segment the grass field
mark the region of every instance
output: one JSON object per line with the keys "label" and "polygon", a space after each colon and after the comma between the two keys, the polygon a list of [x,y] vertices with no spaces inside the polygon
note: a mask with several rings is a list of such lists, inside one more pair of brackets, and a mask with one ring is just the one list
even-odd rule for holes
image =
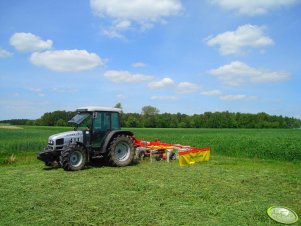
{"label": "grass field", "polygon": [[40,163],[1,167],[0,175],[1,179],[0,190],[0,225],[232,225],[278,225],[268,218],[266,212],[267,208],[273,205],[283,205],[292,208],[300,215],[301,211],[301,197],[300,164],[296,163],[223,157],[214,156],[211,161],[202,163],[189,167],[179,167],[177,163],[155,162],[144,161],[138,165],[123,168],[101,167],[96,167],[76,172],[66,172],[61,169],[48,170]]}
{"label": "grass field", "polygon": [[[267,208],[274,205],[286,206],[294,210],[301,216],[301,177],[300,146],[301,130],[234,130],[202,129],[198,130],[190,129],[132,129],[138,138],[148,140],[158,138],[167,143],[178,143],[200,147],[211,146],[213,150],[211,161],[180,168],[175,160],[169,164],[163,161],[155,162],[143,161],[139,164],[123,168],[103,167],[99,166],[87,168],[77,172],[66,172],[61,169],[45,168],[42,162],[35,160],[35,152],[40,150],[46,144],[48,135],[70,129],[55,127],[21,127],[24,129],[0,129],[2,165],[0,167],[0,225],[280,225],[269,219],[266,213]],[[13,152],[16,156],[16,160],[9,165],[8,158]]]}
{"label": "grass field", "polygon": [[153,140],[159,138],[163,141],[169,143],[179,143],[185,145],[189,145],[197,147],[206,147],[211,146],[213,154],[237,157],[247,157],[265,159],[272,159],[293,161],[294,160],[301,160],[301,129],[132,129],[139,139]]}
{"label": "grass field", "polygon": [[4,128],[0,129],[0,136],[1,140],[0,147],[0,164],[7,163],[9,158],[12,154],[16,155],[16,162],[32,162],[34,156],[36,152],[41,151],[47,144],[48,137],[53,134],[61,132],[70,130],[72,128],[62,127],[39,127],[27,126],[17,127],[20,129],[12,129]]}
{"label": "grass field", "polygon": [[[151,140],[158,138],[163,142],[170,143],[179,143],[185,145],[189,145],[197,147],[206,147],[210,146],[213,154],[237,157],[247,157],[263,159],[270,159],[292,161],[301,160],[301,129],[128,129],[133,131],[138,139]],[[16,155],[16,161],[31,161],[27,156],[32,156],[37,152],[43,149],[47,143],[48,136],[55,133],[69,130],[72,128],[64,127],[37,127],[23,126],[22,129],[0,129],[0,135],[1,139],[0,148],[0,164],[6,163],[12,154]]]}

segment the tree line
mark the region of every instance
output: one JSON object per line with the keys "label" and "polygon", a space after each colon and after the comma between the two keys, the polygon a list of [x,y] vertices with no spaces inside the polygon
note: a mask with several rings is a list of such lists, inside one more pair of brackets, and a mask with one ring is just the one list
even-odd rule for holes
{"label": "tree line", "polygon": [[48,112],[42,115],[41,118],[35,120],[25,119],[16,119],[6,120],[0,121],[0,123],[8,123],[12,125],[23,125],[42,126],[70,126],[70,123],[67,122],[75,115],[76,115],[76,112],[68,111],[56,111],[52,112]]}
{"label": "tree line", "polygon": [[206,112],[202,114],[187,115],[179,113],[175,114],[166,113],[154,115],[146,115],[134,113],[128,113],[122,115],[122,120],[123,126],[127,127],[138,128],[301,128],[301,120],[289,117],[277,116],[272,116],[262,112],[257,114],[241,113],[233,113],[226,111],[224,112]]}
{"label": "tree line", "polygon": [[[121,122],[123,127],[138,128],[301,128],[301,120],[291,117],[287,117],[271,115],[263,112],[255,114],[245,113],[234,113],[226,111],[222,112],[206,112],[202,114],[198,114],[190,115],[178,113],[174,114],[168,113],[160,113],[158,109],[152,106],[143,106],[141,113],[121,113]],[[0,123],[9,123],[13,125],[25,125],[48,126],[73,126],[68,122],[77,112],[67,111],[55,111],[43,114],[41,118],[35,120],[21,119],[4,120]],[[121,107],[121,104],[115,106]]]}

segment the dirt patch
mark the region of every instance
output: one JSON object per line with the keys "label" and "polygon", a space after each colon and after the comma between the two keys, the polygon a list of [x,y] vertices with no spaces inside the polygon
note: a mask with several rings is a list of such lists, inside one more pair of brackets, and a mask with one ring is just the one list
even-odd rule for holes
{"label": "dirt patch", "polygon": [[0,129],[24,129],[22,128],[17,126],[7,125],[0,125]]}

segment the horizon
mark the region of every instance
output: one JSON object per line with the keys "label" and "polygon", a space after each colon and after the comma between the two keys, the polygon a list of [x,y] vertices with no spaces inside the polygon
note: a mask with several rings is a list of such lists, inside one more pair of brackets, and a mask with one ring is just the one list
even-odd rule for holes
{"label": "horizon", "polygon": [[[210,111],[201,113],[187,114],[179,112],[174,113],[166,112],[161,112],[160,109],[158,109],[159,111],[158,115],[163,114],[170,114],[174,115],[179,114],[190,116],[197,115],[203,115],[206,113],[213,113],[211,114],[218,113],[224,113],[226,112],[230,114],[248,114],[255,115],[262,114],[260,113],[266,114],[269,116],[273,116],[287,118],[291,118],[296,119],[301,121],[301,119],[293,117],[294,116],[276,115],[269,114],[265,112],[250,113],[248,112],[239,112],[221,111]],[[59,111],[72,112],[76,112],[76,110],[72,111],[62,110],[53,110],[55,111],[48,112],[44,112],[40,117],[36,118],[16,118],[4,119],[0,119],[0,122],[4,121],[17,120],[32,120],[32,121],[36,120],[41,119],[42,116],[47,113],[53,113]],[[127,114],[138,114],[143,115],[142,111],[138,112],[124,112],[123,109],[122,107],[122,113]]]}

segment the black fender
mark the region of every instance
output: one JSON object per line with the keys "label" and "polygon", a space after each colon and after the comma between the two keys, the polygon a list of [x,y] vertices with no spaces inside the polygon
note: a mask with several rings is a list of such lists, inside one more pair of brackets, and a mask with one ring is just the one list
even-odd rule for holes
{"label": "black fender", "polygon": [[67,145],[63,150],[60,151],[64,151],[67,147],[68,148],[72,146],[76,146],[77,145],[83,147],[86,152],[87,152],[87,147],[81,142],[77,141],[75,142],[69,143],[68,147]]}
{"label": "black fender", "polygon": [[113,138],[119,135],[121,135],[134,136],[134,135],[131,131],[115,130],[116,131],[112,131],[108,133],[105,139],[101,148],[100,153],[103,154],[107,152],[107,150],[108,146]]}
{"label": "black fender", "polygon": [[82,143],[77,141],[76,144],[82,147],[87,151],[87,150],[86,146]]}

